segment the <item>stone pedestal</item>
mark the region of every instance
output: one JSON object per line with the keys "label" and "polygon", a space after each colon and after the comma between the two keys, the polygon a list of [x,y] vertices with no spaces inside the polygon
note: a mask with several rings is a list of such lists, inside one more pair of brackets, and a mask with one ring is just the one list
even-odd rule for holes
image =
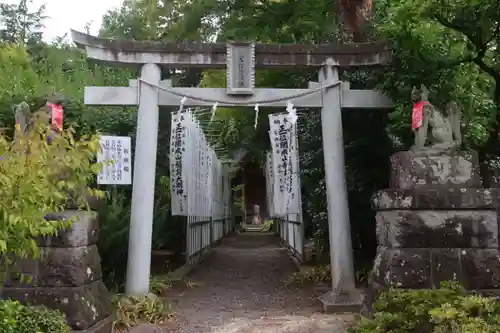
{"label": "stone pedestal", "polygon": [[378,248],[373,270],[373,286],[375,290],[390,287],[397,287],[414,289],[438,287],[442,281],[456,280],[469,290],[475,290],[483,292],[500,291],[500,259],[498,235],[499,231],[496,207],[497,189],[481,189],[477,155],[473,152],[457,152],[452,155],[428,156],[418,156],[411,152],[399,152],[391,157],[391,188],[380,191],[374,195],[373,204],[376,210]]}
{"label": "stone pedestal", "polygon": [[[55,215],[50,218],[67,219],[77,216],[78,221],[74,223],[71,229],[60,233],[59,237],[53,237],[39,240],[40,252],[40,258],[36,260],[26,260],[17,263],[9,273],[0,292],[0,298],[5,299],[9,298],[17,300],[25,304],[40,305],[59,310],[65,314],[68,323],[75,332],[87,332],[110,333],[112,321],[112,306],[109,293],[102,281],[100,258],[96,244],[98,237],[98,225],[97,214],[93,212],[71,211],[66,211]],[[28,282],[19,278],[19,272],[30,278]]]}

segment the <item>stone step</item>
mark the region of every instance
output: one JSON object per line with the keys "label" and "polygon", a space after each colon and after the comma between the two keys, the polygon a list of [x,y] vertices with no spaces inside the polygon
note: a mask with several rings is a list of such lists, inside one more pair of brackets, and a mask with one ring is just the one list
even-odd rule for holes
{"label": "stone step", "polygon": [[245,227],[245,229],[247,232],[258,232],[262,231],[263,227],[259,226],[252,227],[249,226]]}

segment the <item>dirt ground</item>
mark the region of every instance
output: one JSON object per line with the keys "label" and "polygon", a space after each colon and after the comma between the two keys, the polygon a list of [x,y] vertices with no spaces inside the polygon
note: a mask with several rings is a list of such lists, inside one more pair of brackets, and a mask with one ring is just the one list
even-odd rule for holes
{"label": "dirt ground", "polygon": [[316,297],[327,290],[324,288],[311,288],[286,286],[284,282],[296,269],[276,237],[263,234],[240,234],[227,237],[188,278],[199,285],[193,288],[176,287],[164,296],[174,304],[175,319],[157,332],[174,333],[345,333],[346,328],[353,319],[353,315],[325,315],[321,313],[321,307]]}

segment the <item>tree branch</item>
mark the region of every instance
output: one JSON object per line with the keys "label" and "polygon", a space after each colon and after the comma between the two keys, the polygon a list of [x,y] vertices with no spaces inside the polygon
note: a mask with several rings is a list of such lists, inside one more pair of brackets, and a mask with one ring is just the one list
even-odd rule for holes
{"label": "tree branch", "polygon": [[484,57],[487,51],[488,47],[489,41],[483,43],[479,42],[479,38],[474,38],[474,36],[466,31],[460,26],[454,23],[447,20],[439,14],[435,14],[434,18],[442,25],[466,36],[469,41],[476,49],[477,55],[469,60],[473,62],[481,68],[485,72],[495,79],[498,82],[500,82],[500,72],[496,71],[492,66],[490,66],[484,62]]}
{"label": "tree branch", "polygon": [[480,51],[477,57],[474,58],[473,61],[476,64],[485,72],[491,76],[493,78],[499,83],[500,83],[500,72],[496,71],[492,66],[487,65],[484,61],[484,56],[486,52],[486,49]]}

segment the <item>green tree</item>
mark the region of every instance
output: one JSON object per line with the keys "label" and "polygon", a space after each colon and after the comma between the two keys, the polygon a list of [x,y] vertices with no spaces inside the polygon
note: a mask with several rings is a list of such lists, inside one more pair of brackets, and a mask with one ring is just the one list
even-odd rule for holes
{"label": "green tree", "polygon": [[[48,123],[47,115],[37,114],[38,120],[33,128],[26,134],[18,132],[14,144],[6,136],[0,136],[0,192],[0,257],[12,259],[6,255],[11,255],[15,258],[34,258],[38,257],[37,237],[52,236],[59,230],[70,226],[73,221],[51,221],[45,215],[52,212],[56,213],[62,211],[67,203],[72,200],[81,208],[87,208],[86,198],[88,194],[101,197],[102,192],[93,190],[88,187],[99,170],[101,165],[92,163],[99,148],[99,143],[96,137],[84,137],[79,140],[75,140],[71,128],[54,137],[50,128],[44,124]],[[1,263],[0,272],[4,272],[12,263],[8,260]],[[47,138],[52,135],[52,143],[47,145]]]}
{"label": "green tree", "polygon": [[438,1],[424,0],[413,1],[401,0],[396,1],[380,0],[376,3],[376,15],[375,26],[378,37],[392,42],[394,51],[393,61],[385,69],[379,81],[382,87],[396,103],[396,109],[392,116],[392,131],[401,136],[406,143],[412,138],[409,123],[410,103],[409,98],[412,85],[426,84],[430,89],[432,101],[440,107],[453,98],[460,103],[464,109],[464,122],[465,142],[467,146],[479,150],[483,164],[483,176],[487,182],[491,178],[486,167],[489,159],[500,154],[498,140],[500,132],[500,58],[498,50],[500,41],[500,2],[493,0],[480,1],[472,0],[453,1],[449,0]]}
{"label": "green tree", "polygon": [[42,40],[41,28],[43,28],[43,20],[47,18],[44,14],[45,10],[45,4],[32,11],[30,10],[29,5],[32,4],[32,0],[20,0],[18,4],[0,4],[0,41],[22,45],[29,44],[36,44]]}

